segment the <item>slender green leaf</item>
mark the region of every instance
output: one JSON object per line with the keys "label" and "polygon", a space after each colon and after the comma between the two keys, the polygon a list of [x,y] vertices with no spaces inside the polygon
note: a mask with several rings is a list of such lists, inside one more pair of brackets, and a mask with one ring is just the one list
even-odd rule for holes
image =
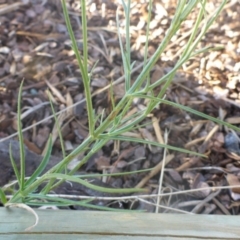
{"label": "slender green leaf", "polygon": [[83,52],[84,58],[83,63],[84,67],[86,70],[87,72],[88,66],[88,39],[87,24],[86,7],[86,0],[81,0],[81,9],[82,25],[83,41]]}
{"label": "slender green leaf", "polygon": [[198,153],[196,152],[190,151],[185,149],[172,146],[151,141],[138,138],[134,138],[125,136],[111,136],[111,137],[112,140],[116,140],[130,142],[135,142],[140,143],[147,144],[159,147],[164,148],[171,150],[185,153],[202,157],[206,158],[207,157],[203,154]]}
{"label": "slender green leaf", "polygon": [[24,189],[25,179],[25,154],[24,143],[22,131],[21,113],[21,98],[23,85],[24,81],[22,81],[19,88],[18,101],[17,117],[18,133],[19,142],[20,160],[20,189],[22,190]]}
{"label": "slender green leaf", "polygon": [[86,181],[75,177],[76,176],[71,176],[63,174],[57,173],[51,173],[53,174],[48,174],[44,175],[44,178],[45,180],[54,178],[58,179],[62,179],[66,181],[75,182],[83,185],[88,188],[101,192],[112,193],[119,193],[117,194],[140,192],[144,191],[143,189],[135,188],[120,189],[114,188],[107,188],[98,186],[90,183]]}
{"label": "slender green leaf", "polygon": [[13,157],[12,150],[12,144],[10,141],[9,150],[9,154],[11,162],[14,172],[15,175],[17,179],[19,187],[21,186],[21,180],[19,171],[15,161]]}
{"label": "slender green leaf", "polygon": [[[33,201],[30,201],[26,203],[33,206],[51,205],[54,206],[74,206],[74,205],[83,207],[88,208],[101,210],[108,211],[128,212],[141,212],[143,211],[135,210],[131,210],[117,209],[103,206],[99,206],[91,204],[88,203],[92,201],[93,200],[84,200],[76,201],[64,198],[56,197],[51,197],[46,195],[34,194],[29,195],[33,198]],[[45,200],[46,201],[45,204],[42,202],[36,202],[36,198]]]}
{"label": "slender green leaf", "polygon": [[51,156],[52,146],[52,137],[50,134],[47,144],[47,150],[45,156],[44,155],[43,159],[38,167],[35,171],[26,182],[25,185],[27,186],[33,183],[42,172],[43,172],[47,165]]}
{"label": "slender green leaf", "polygon": [[60,125],[56,115],[56,113],[54,109],[53,104],[51,100],[50,95],[48,95],[49,100],[52,112],[54,116],[54,120],[56,125],[59,138],[61,146],[62,154],[64,159],[66,157],[66,153],[64,144],[64,140],[63,139]]}
{"label": "slender green leaf", "polygon": [[[146,40],[144,48],[144,62],[143,69],[146,66],[148,55],[149,37],[150,33],[150,28],[149,28],[151,20],[152,6],[152,0],[149,1],[148,12],[148,18],[147,22],[146,35]],[[150,71],[147,77],[146,86],[149,86],[150,84]]]}
{"label": "slender green leaf", "polygon": [[[119,43],[120,48],[121,52],[122,60],[124,69],[125,81],[127,78],[126,73],[127,75],[127,65],[128,65],[126,56],[125,51],[123,47],[123,44],[120,31],[120,27],[119,24],[120,26],[119,19],[118,10],[117,8],[116,20],[118,33]],[[125,93],[127,90],[127,88],[125,84]]]}
{"label": "slender green leaf", "polygon": [[8,202],[5,194],[3,190],[0,188],[0,199],[2,203],[3,205],[4,203],[4,205]]}
{"label": "slender green leaf", "polygon": [[110,177],[121,176],[130,175],[138,173],[148,172],[154,169],[152,168],[147,168],[149,169],[144,169],[128,172],[112,173],[108,173],[94,174],[78,175],[74,175],[75,177],[82,178],[100,178],[105,176]]}
{"label": "slender green leaf", "polygon": [[97,60],[94,64],[89,74],[89,79],[91,79],[94,69],[97,67],[99,60]]}
{"label": "slender green leaf", "polygon": [[[76,57],[79,67],[80,68],[83,82],[87,108],[88,116],[89,131],[91,136],[93,136],[95,124],[94,126],[94,118],[92,110],[93,110],[92,100],[91,93],[90,82],[88,73],[88,69],[86,68],[87,60],[86,62],[87,54],[85,50],[84,55],[84,61],[83,63],[79,52],[78,47],[71,24],[66,4],[66,0],[61,0],[65,20],[69,35],[72,43],[72,47]],[[84,38],[86,38],[86,26],[83,26],[84,30]],[[86,41],[88,40],[84,39],[85,45],[84,47],[87,48]],[[86,7],[85,4],[81,7]],[[87,9],[83,10],[81,11],[87,11],[85,10]],[[86,22],[83,23],[86,25]]]}
{"label": "slender green leaf", "polygon": [[131,63],[130,70],[132,70],[133,69],[135,64],[136,64],[136,61],[134,61]]}
{"label": "slender green leaf", "polygon": [[231,129],[238,131],[240,131],[240,128],[233,125],[229,123],[214,117],[208,115],[198,111],[186,106],[176,103],[166,100],[158,98],[151,96],[147,96],[143,94],[133,93],[132,96],[136,96],[142,98],[148,98],[157,100],[161,103],[173,106],[174,107],[179,109],[184,110],[193,114],[209,120],[216,123],[229,127]]}

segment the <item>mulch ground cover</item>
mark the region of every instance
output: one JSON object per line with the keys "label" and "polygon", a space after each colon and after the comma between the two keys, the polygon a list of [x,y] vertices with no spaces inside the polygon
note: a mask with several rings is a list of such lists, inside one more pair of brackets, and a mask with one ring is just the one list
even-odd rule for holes
{"label": "mulch ground cover", "polygon": [[[24,142],[30,153],[27,160],[30,174],[34,160],[39,163],[39,155],[44,154],[45,146],[50,134],[53,134],[54,144],[52,165],[61,158],[61,148],[57,133],[57,127],[54,121],[49,103],[50,98],[58,115],[67,152],[70,152],[88,136],[87,117],[81,74],[73,52],[64,20],[60,0],[31,0],[27,1],[0,0],[0,136],[1,140],[0,173],[0,186],[14,178],[7,151],[9,144],[8,139],[16,139],[17,123],[16,113],[19,84],[24,79],[22,106],[22,115]],[[134,137],[153,140],[163,143],[166,130],[168,144],[205,154],[207,158],[196,157],[177,152],[168,151],[167,158],[169,162],[165,168],[162,191],[167,194],[177,190],[206,189],[186,194],[162,197],[160,212],[174,212],[174,209],[195,213],[239,215],[240,188],[212,191],[206,187],[235,185],[239,184],[240,168],[239,162],[240,158],[239,133],[189,113],[161,104],[139,127],[128,134]],[[213,25],[198,47],[214,46],[220,49],[202,54],[188,61],[177,73],[171,86],[167,91],[166,99],[176,102],[238,126],[240,122],[240,23],[239,15],[240,9],[240,1],[230,0],[217,20]],[[111,110],[111,102],[109,88],[112,81],[115,100],[116,102],[124,95],[123,69],[116,27],[116,11],[118,6],[122,29],[124,25],[124,17],[122,8],[117,1],[97,1],[87,1],[88,13],[89,60],[89,71],[98,62],[93,71],[91,85],[94,107],[97,113],[108,115]],[[94,155],[80,171],[86,173],[114,173],[153,168],[152,173],[142,173],[95,180],[101,185],[121,188],[136,187],[145,187],[149,194],[157,194],[163,153],[162,148],[123,142],[112,142],[107,143],[98,153]],[[132,1],[131,28],[132,60],[136,62],[136,67],[132,75],[132,82],[138,75],[144,59],[144,45],[146,37],[147,1]],[[151,73],[151,82],[158,80],[174,67],[189,36],[197,14],[193,13],[188,19],[166,49]],[[154,1],[150,29],[148,53],[149,57],[154,53],[170,25],[177,4],[174,0]],[[68,1],[69,12],[80,52],[82,48],[80,1]],[[149,200],[138,199],[134,202],[126,202],[122,204],[111,202],[95,202],[120,208],[145,210],[151,212],[155,211],[156,197]],[[66,186],[58,192],[78,195],[104,196],[83,187],[79,191],[71,191]],[[133,114],[145,106],[147,102],[137,99],[129,114]],[[221,1],[207,2],[207,11],[212,12]],[[80,161],[82,155],[73,161]],[[14,142],[18,153],[17,142]]]}

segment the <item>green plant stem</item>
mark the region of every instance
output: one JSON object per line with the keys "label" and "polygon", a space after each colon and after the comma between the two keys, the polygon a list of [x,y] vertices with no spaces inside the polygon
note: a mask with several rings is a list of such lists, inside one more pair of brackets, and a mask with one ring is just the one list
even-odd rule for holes
{"label": "green plant stem", "polygon": [[53,104],[50,98],[50,95],[48,95],[49,99],[52,112],[54,116],[54,120],[57,128],[57,131],[58,133],[61,146],[62,154],[63,158],[65,158],[66,157],[65,146],[64,147],[64,142],[61,131],[61,127],[58,120],[54,109]]}
{"label": "green plant stem", "polygon": [[[151,15],[152,9],[152,0],[149,0],[148,18],[147,22],[146,35],[146,40],[144,52],[144,64],[143,69],[146,65],[148,56],[148,52],[149,40],[150,30],[149,26],[150,26],[151,19],[152,13]],[[147,88],[150,84],[150,74],[148,74],[147,79],[146,87],[147,85]]]}
{"label": "green plant stem", "polygon": [[83,41],[83,58],[84,56],[83,60],[83,64],[85,69],[87,70],[88,68],[88,39],[87,28],[87,24],[86,7],[86,2],[85,0],[81,0],[81,9],[82,21],[82,25]]}
{"label": "green plant stem", "polygon": [[[30,204],[34,204],[34,198],[46,199],[61,205],[73,204],[75,202],[56,198],[50,198],[42,195],[47,193],[53,188],[65,181],[70,181],[78,183],[97,191],[113,193],[128,193],[138,191],[142,191],[142,189],[108,189],[96,186],[82,179],[88,176],[72,176],[79,168],[88,161],[90,157],[105,145],[109,140],[126,141],[152,145],[169,149],[175,151],[180,151],[189,154],[194,154],[201,157],[205,157],[204,155],[175,147],[146,140],[124,136],[123,134],[138,127],[140,122],[159,104],[167,104],[189,112],[239,131],[240,129],[225,122],[194,110],[188,107],[171,102],[164,99],[167,90],[170,85],[177,70],[187,61],[192,57],[209,49],[208,47],[195,51],[197,45],[219,14],[227,0],[224,0],[220,6],[207,22],[205,17],[206,0],[179,0],[170,27],[166,33],[164,39],[158,47],[154,55],[147,62],[147,55],[149,27],[151,16],[151,8],[152,1],[150,0],[147,28],[147,33],[144,58],[144,65],[143,69],[132,85],[131,82],[131,70],[135,62],[131,63],[130,11],[131,1],[122,1],[126,18],[126,43],[124,47],[121,39],[119,18],[117,13],[117,23],[120,47],[124,69],[125,83],[125,94],[115,106],[112,88],[110,90],[113,109],[106,119],[100,119],[100,125],[95,129],[95,125],[98,120],[93,118],[96,116],[93,109],[90,86],[90,77],[92,73],[88,74],[88,49],[86,5],[86,1],[80,0],[81,4],[82,27],[83,39],[83,61],[78,48],[78,46],[72,28],[66,4],[66,0],[61,0],[63,9],[64,16],[74,52],[81,72],[85,93],[88,117],[89,135],[80,145],[67,156],[63,153],[64,157],[62,161],[54,166],[39,178],[39,176],[45,168],[50,157],[52,145],[50,138],[48,144],[48,150],[40,165],[32,175],[29,180],[25,181],[25,160],[21,120],[21,96],[23,83],[21,84],[18,99],[18,130],[20,150],[20,174],[10,153],[11,160],[19,185],[19,189],[8,202],[24,202]],[[151,85],[149,76],[150,72],[162,53],[165,51],[167,46],[180,27],[183,22],[196,6],[200,2],[198,15],[187,44],[184,48],[182,54],[172,70],[163,77]],[[129,117],[125,117],[132,104],[134,97],[137,97],[150,100],[145,109],[138,112]],[[83,152],[87,153],[76,167],[67,174],[61,174],[71,160]],[[46,185],[40,194],[32,194],[42,183]],[[0,188],[0,198],[5,204],[6,200],[5,193]],[[155,96],[152,90],[161,85],[161,91]],[[87,200],[77,203],[82,206],[91,206],[86,204],[90,201]],[[200,23],[205,19],[205,23],[200,30]],[[144,84],[146,82],[144,89],[140,91]],[[61,131],[59,125],[57,130]]]}
{"label": "green plant stem", "polygon": [[[90,87],[90,81],[87,67],[84,65],[87,65],[87,59],[86,61],[87,54],[85,53],[84,63],[82,63],[82,60],[79,52],[78,47],[72,28],[68,12],[66,5],[66,0],[61,0],[62,2],[62,6],[65,20],[69,34],[72,43],[72,47],[76,57],[79,67],[80,68],[83,82],[87,108],[88,118],[89,132],[90,136],[94,136],[94,127],[95,129],[94,119],[93,108]],[[87,41],[87,36],[86,38],[87,33],[85,33],[84,36],[84,44],[86,45],[82,46],[86,49],[84,51],[86,52],[88,48]],[[83,9],[84,5],[82,7],[82,11],[86,11],[86,9]],[[86,32],[86,25],[85,27],[83,26]]]}
{"label": "green plant stem", "polygon": [[176,23],[180,17],[181,12],[184,7],[185,3],[183,0],[177,9],[178,13],[173,20],[169,30],[168,31],[164,39],[158,48],[153,56],[146,65],[140,74],[131,87],[126,93],[124,97],[119,102],[116,107],[111,113],[105,120],[102,124],[102,125],[97,128],[94,134],[96,136],[97,136],[106,130],[111,123],[112,119],[115,118],[122,109],[126,104],[128,100],[130,94],[136,92],[141,86],[143,82],[147,76],[149,72],[158,59],[161,54],[165,49],[167,45],[176,31]]}
{"label": "green plant stem", "polygon": [[[95,147],[92,148],[86,156],[82,158],[80,162],[68,173],[68,175],[72,175],[85,164],[92,155],[96,153],[99,149],[105,145],[108,140],[107,140],[104,139],[97,142],[95,142]],[[58,186],[64,181],[62,180],[59,181],[50,187],[50,185],[43,189],[42,193],[46,194],[52,189],[53,189]]]}
{"label": "green plant stem", "polygon": [[18,101],[18,112],[17,116],[18,132],[19,142],[20,160],[20,190],[22,191],[24,190],[25,180],[25,154],[24,143],[22,131],[21,113],[21,97],[23,85],[24,81],[22,81],[19,88]]}
{"label": "green plant stem", "polygon": [[131,69],[130,67],[131,63],[131,51],[130,42],[131,38],[130,33],[130,8],[131,0],[127,0],[127,6],[123,0],[122,1],[122,5],[123,3],[124,8],[126,23],[125,30],[126,28],[126,51],[123,50],[122,52],[123,62],[126,64],[124,64],[125,82],[125,92],[127,92],[129,90],[131,83],[130,73]]}

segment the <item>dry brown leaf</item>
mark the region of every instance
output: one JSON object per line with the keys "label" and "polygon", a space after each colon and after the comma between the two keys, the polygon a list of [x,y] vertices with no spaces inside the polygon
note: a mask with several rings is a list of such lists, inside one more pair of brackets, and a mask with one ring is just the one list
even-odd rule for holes
{"label": "dry brown leaf", "polygon": [[200,159],[199,157],[191,157],[193,158],[188,158],[185,162],[175,169],[175,170],[179,172],[182,171],[183,171],[195,165]]}
{"label": "dry brown leaf", "polygon": [[225,120],[227,122],[231,124],[239,124],[240,122],[240,117],[236,116],[232,117],[230,117]]}
{"label": "dry brown leaf", "polygon": [[[229,185],[231,186],[236,185],[240,185],[240,182],[238,177],[233,174],[227,174],[226,178],[228,182]],[[240,187],[236,188],[232,188],[229,190],[235,193],[240,194]]]}
{"label": "dry brown leaf", "polygon": [[30,150],[33,152],[35,152],[35,153],[40,155],[42,151],[42,150],[37,147],[34,143],[29,141],[28,139],[24,139],[24,143],[28,148]]}
{"label": "dry brown leaf", "polygon": [[62,95],[60,91],[49,82],[46,80],[45,80],[48,86],[51,90],[52,92],[58,99],[61,103],[66,104],[66,100],[65,99]]}
{"label": "dry brown leaf", "polygon": [[49,127],[45,126],[44,127],[39,129],[35,139],[33,139],[33,142],[37,144],[36,145],[40,148],[42,148],[47,141],[49,137],[50,131]]}
{"label": "dry brown leaf", "polygon": [[8,117],[7,115],[3,114],[0,116],[0,131],[2,131],[6,129],[11,125],[12,125],[12,124],[14,120]]}
{"label": "dry brown leaf", "polygon": [[[161,171],[162,165],[162,161],[160,161],[151,171],[151,172],[144,177],[135,187],[137,188],[141,188],[144,187],[144,186],[149,180],[150,179]],[[174,159],[174,155],[172,154],[168,155],[167,154],[165,161],[165,166],[172,160]]]}
{"label": "dry brown leaf", "polygon": [[85,131],[87,130],[83,128],[82,124],[81,124],[77,121],[78,122],[72,121],[71,124],[74,130],[73,130],[76,136],[81,140],[85,139],[88,136],[89,132],[87,131]]}
{"label": "dry brown leaf", "polygon": [[198,134],[198,133],[202,127],[204,123],[202,122],[200,122],[196,124],[192,129],[189,135],[191,136],[189,137],[193,137]]}
{"label": "dry brown leaf", "polygon": [[110,164],[110,158],[104,157],[105,156],[101,156],[99,157],[94,159],[95,165],[96,163],[97,170],[102,171],[104,169],[109,168]]}
{"label": "dry brown leaf", "polygon": [[71,106],[73,105],[73,101],[72,97],[69,92],[70,91],[67,91],[66,98],[66,107],[68,108],[66,112],[68,117],[73,116],[73,108]]}
{"label": "dry brown leaf", "polygon": [[1,6],[0,11],[0,15],[3,15],[7,13],[12,12],[16,10],[22,6],[26,4],[22,2],[15,2],[17,3],[9,4]]}
{"label": "dry brown leaf", "polygon": [[193,193],[196,196],[200,198],[204,198],[208,196],[210,194],[211,190],[208,184],[209,183],[206,183],[204,178],[202,174],[189,171],[183,173],[183,179],[187,179],[187,180],[189,183],[191,189],[196,189],[205,188],[207,189],[197,191]]}
{"label": "dry brown leaf", "polygon": [[226,154],[228,157],[237,161],[240,161],[240,156],[238,154],[231,152],[233,153],[230,153],[226,152]]}
{"label": "dry brown leaf", "polygon": [[160,128],[158,119],[156,117],[152,117],[152,121],[153,127],[154,128],[157,139],[160,144],[164,144],[164,141],[162,135],[161,128]]}
{"label": "dry brown leaf", "polygon": [[[120,161],[124,158],[125,159],[129,158],[130,156],[134,154],[135,148],[136,147],[130,147],[130,148],[123,150],[121,154],[118,157],[116,161],[112,164],[110,173],[112,173],[116,171],[117,165],[119,162]],[[109,176],[108,181],[110,181],[111,177],[110,178]]]}
{"label": "dry brown leaf", "polygon": [[184,145],[184,148],[190,148],[190,147],[195,145],[205,140],[206,137],[204,137],[206,136],[195,139],[191,141],[190,141]]}

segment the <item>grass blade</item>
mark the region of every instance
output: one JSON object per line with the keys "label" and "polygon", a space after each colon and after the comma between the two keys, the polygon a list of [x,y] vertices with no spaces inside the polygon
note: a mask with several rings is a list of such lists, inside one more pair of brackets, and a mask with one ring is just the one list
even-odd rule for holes
{"label": "grass blade", "polygon": [[[83,207],[88,208],[106,211],[129,212],[141,212],[138,210],[132,210],[116,209],[108,207],[93,205],[88,203],[92,201],[93,200],[86,200],[76,201],[68,199],[65,198],[65,199],[58,197],[52,197],[45,195],[35,194],[31,194],[30,197],[34,200],[32,201],[30,200],[26,203],[33,206],[41,206],[45,205],[49,206],[74,206],[74,205]],[[41,199],[47,201],[44,205],[42,201],[40,202],[36,202],[35,200],[36,198]]]}
{"label": "grass blade", "polygon": [[0,189],[0,198],[1,202],[5,205],[7,203],[7,199],[5,194],[1,188]]}
{"label": "grass blade", "polygon": [[15,161],[13,157],[12,150],[12,145],[10,141],[9,150],[9,154],[11,162],[14,172],[15,175],[17,179],[19,187],[20,187],[21,183],[21,180],[19,171]]}
{"label": "grass blade", "polygon": [[49,95],[47,96],[49,96],[49,100],[52,112],[54,116],[54,120],[56,125],[59,138],[61,146],[62,154],[64,159],[66,156],[65,148],[64,144],[64,141],[62,136],[61,129],[59,122],[57,118],[56,113],[54,109],[53,104]]}
{"label": "grass blade", "polygon": [[167,100],[145,95],[140,93],[141,94],[136,93],[131,95],[134,96],[142,98],[148,98],[158,100],[160,104],[161,103],[172,106],[174,107],[185,111],[209,120],[218,124],[223,125],[239,132],[240,130],[240,128],[233,125],[227,122],[221,120],[217,118],[212,117],[208,115],[198,111],[186,106],[172,102]]}
{"label": "grass blade", "polygon": [[52,174],[48,174],[44,175],[44,178],[45,180],[54,178],[59,179],[65,180],[66,181],[75,182],[81,184],[86,187],[92,189],[96,191],[108,193],[116,193],[121,194],[138,192],[142,192],[144,191],[143,189],[135,188],[120,189],[114,188],[107,188],[98,186],[90,183],[82,179],[78,178],[74,176],[70,176],[63,174],[58,173],[54,173]]}
{"label": "grass blade", "polygon": [[[87,68],[85,68],[85,64],[82,60],[79,52],[78,47],[71,24],[66,4],[66,0],[61,0],[65,20],[68,31],[72,44],[72,48],[75,54],[81,73],[83,82],[87,108],[88,116],[88,122],[90,135],[93,136],[94,134],[94,126],[95,128],[94,122],[93,109],[91,93],[90,82]],[[84,59],[88,56],[86,54],[85,52]],[[87,48],[87,44],[83,47]],[[84,5],[81,7],[85,7],[85,3]]]}
{"label": "grass blade", "polygon": [[18,134],[19,142],[20,160],[20,190],[22,190],[24,189],[25,179],[25,154],[24,143],[22,131],[21,113],[21,98],[23,85],[24,81],[22,81],[19,88],[18,101],[17,118]]}
{"label": "grass blade", "polygon": [[130,142],[135,142],[140,143],[147,144],[159,147],[164,148],[171,150],[176,151],[193,155],[206,158],[207,157],[203,154],[198,153],[196,152],[190,151],[185,149],[172,146],[158,143],[159,142],[155,142],[147,140],[136,138],[129,137],[125,136],[115,136],[110,138],[113,140],[116,140]]}
{"label": "grass blade", "polygon": [[88,68],[88,41],[87,28],[87,24],[86,7],[86,2],[85,0],[81,0],[81,8],[82,24],[83,41],[83,64],[85,69],[87,70]]}
{"label": "grass blade", "polygon": [[46,167],[49,161],[51,155],[52,149],[52,136],[50,136],[47,144],[47,150],[45,155],[43,159],[38,167],[28,180],[26,181],[25,185],[27,186],[33,183],[37,178],[42,173]]}

